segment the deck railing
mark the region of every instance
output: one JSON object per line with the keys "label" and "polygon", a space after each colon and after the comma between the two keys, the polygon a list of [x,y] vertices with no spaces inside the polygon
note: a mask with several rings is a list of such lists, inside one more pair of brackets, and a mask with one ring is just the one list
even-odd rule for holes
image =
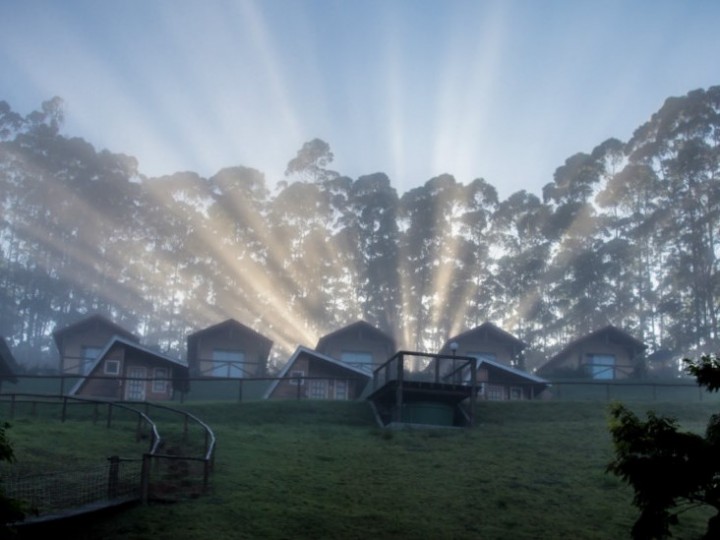
{"label": "deck railing", "polygon": [[373,372],[373,391],[392,381],[401,381],[429,382],[441,384],[472,385],[476,379],[476,369],[477,361],[474,357],[440,354],[424,353],[413,351],[399,351],[387,361],[376,368]]}

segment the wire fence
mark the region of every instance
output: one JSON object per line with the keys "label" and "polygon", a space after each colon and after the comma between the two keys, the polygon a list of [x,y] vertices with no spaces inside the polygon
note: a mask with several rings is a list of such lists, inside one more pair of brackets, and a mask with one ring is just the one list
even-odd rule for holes
{"label": "wire fence", "polygon": [[[349,388],[351,383],[359,386],[365,383],[359,379],[353,379],[333,377],[301,376],[291,374],[284,377],[192,377],[187,380],[190,388],[186,391],[175,391],[169,403],[182,403],[224,401],[247,402],[265,399],[273,384],[290,382],[294,391],[284,393],[284,399],[339,399],[336,392],[326,391],[322,396],[310,389],[325,388],[336,388],[338,382]],[[536,397],[560,400],[594,400],[611,401],[615,399],[628,399],[652,401],[699,401],[712,400],[714,395],[710,395],[692,379],[685,378],[651,379],[628,378],[595,380],[588,378],[551,378],[548,390]],[[57,394],[72,387],[72,382],[77,380],[77,376],[46,376],[18,375],[16,385],[5,383],[0,386],[0,396],[9,393],[38,393]],[[493,395],[492,399],[515,399],[511,392]],[[346,391],[344,399],[365,398],[367,391],[358,395]],[[411,376],[431,376],[430,371],[421,371]],[[516,381],[511,386],[523,387],[524,382]],[[269,397],[274,400],[280,394],[274,391]],[[366,390],[373,388],[371,383]]]}
{"label": "wire fence", "polygon": [[[58,459],[49,466],[54,470],[38,472],[38,465],[16,463],[0,468],[0,481],[7,496],[22,501],[27,516],[24,523],[32,523],[64,517],[130,501],[177,500],[196,497],[208,491],[214,462],[216,442],[214,433],[205,423],[190,413],[167,406],[145,402],[132,404],[109,402],[63,396],[0,394],[0,413],[6,418],[35,419],[40,424],[71,421],[90,421],[94,424],[103,422],[108,429],[118,427],[126,435],[134,433],[137,442],[147,441],[149,445],[134,458],[109,457],[106,462],[69,466],[64,468],[62,459]],[[155,420],[163,422],[163,437],[159,432]],[[92,461],[105,459],[99,455]]]}
{"label": "wire fence", "polygon": [[35,474],[24,472],[13,467],[4,468],[1,482],[6,495],[22,502],[29,519],[41,517],[47,519],[51,516],[59,516],[70,512],[75,513],[99,505],[116,504],[122,500],[140,500],[142,459],[123,459],[115,457],[110,459],[104,464],[73,468],[69,470],[57,471],[41,474]]}

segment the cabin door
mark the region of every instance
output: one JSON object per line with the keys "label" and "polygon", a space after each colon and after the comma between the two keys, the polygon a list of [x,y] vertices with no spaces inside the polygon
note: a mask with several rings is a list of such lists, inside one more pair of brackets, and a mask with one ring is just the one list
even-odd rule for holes
{"label": "cabin door", "polygon": [[129,401],[145,401],[145,393],[147,373],[145,367],[137,366],[128,367],[125,396],[125,399]]}

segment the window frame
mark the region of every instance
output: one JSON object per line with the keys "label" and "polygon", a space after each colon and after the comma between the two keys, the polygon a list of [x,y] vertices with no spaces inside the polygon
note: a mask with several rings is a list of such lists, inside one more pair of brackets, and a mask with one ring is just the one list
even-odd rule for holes
{"label": "window frame", "polygon": [[303,386],[305,382],[304,379],[306,373],[302,370],[294,370],[290,371],[289,378],[290,379],[289,384],[296,386]]}
{"label": "window frame", "polygon": [[[153,367],[152,393],[165,394],[169,391],[168,390],[170,376],[170,372],[169,368],[165,367]],[[163,372],[162,376],[159,372]]]}
{"label": "window frame", "polygon": [[[103,371],[105,375],[118,376],[121,372],[121,361],[118,359],[106,359],[104,365],[104,369]],[[116,366],[116,368],[114,371],[110,369],[111,364]]]}

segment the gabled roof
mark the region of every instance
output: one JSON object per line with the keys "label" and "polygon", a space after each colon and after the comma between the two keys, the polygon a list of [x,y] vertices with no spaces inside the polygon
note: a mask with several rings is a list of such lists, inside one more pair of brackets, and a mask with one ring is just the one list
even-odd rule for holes
{"label": "gabled roof", "polygon": [[533,374],[500,363],[492,360],[483,358],[478,360],[477,366],[478,368],[484,364],[492,367],[523,378],[535,383],[549,385],[549,381]]}
{"label": "gabled roof", "polygon": [[12,353],[4,337],[0,337],[0,377],[13,383],[17,382],[15,375],[18,370],[18,366]]}
{"label": "gabled roof", "polygon": [[553,356],[543,365],[539,369],[539,371],[545,371],[552,368],[563,361],[567,355],[572,353],[573,350],[584,342],[594,340],[603,336],[609,341],[617,343],[633,351],[639,350],[641,351],[647,348],[645,344],[628,333],[612,325],[608,325],[574,340]]}
{"label": "gabled roof", "polygon": [[385,333],[363,320],[359,320],[346,326],[325,335],[320,338],[315,348],[319,351],[326,346],[327,342],[332,340],[344,334],[359,331],[363,332],[385,341],[395,346],[395,341],[393,337]]}
{"label": "gabled roof", "polygon": [[210,334],[227,328],[232,330],[233,328],[250,335],[255,339],[263,343],[269,348],[273,346],[273,341],[249,327],[241,323],[234,319],[228,319],[222,322],[197,331],[187,336],[188,349],[189,348],[194,345],[197,340],[204,335]]}
{"label": "gabled roof", "polygon": [[102,315],[98,314],[93,314],[62,328],[55,330],[52,335],[59,350],[61,346],[60,342],[62,337],[92,323],[96,323],[104,325],[112,329],[113,333],[139,343],[139,338],[131,332]]}
{"label": "gabled roof", "polygon": [[[170,357],[141,345],[139,343],[132,341],[120,336],[113,336],[109,341],[93,362],[87,374],[92,374],[97,367],[102,361],[115,344],[122,344],[129,348],[149,355],[166,362],[177,365],[179,367],[187,369],[187,363],[182,360]],[[70,391],[68,395],[74,395],[82,386],[86,381],[87,377],[82,377],[74,386]]]}
{"label": "gabled roof", "polygon": [[472,329],[447,339],[441,350],[441,352],[449,351],[451,342],[460,341],[476,334],[486,334],[495,336],[498,340],[509,342],[515,347],[521,350],[527,347],[527,344],[494,324],[490,322],[486,322]]}
{"label": "gabled roof", "polygon": [[286,378],[287,374],[298,359],[302,354],[306,354],[317,360],[351,372],[355,375],[359,375],[368,379],[372,376],[370,373],[362,369],[355,367],[311,349],[303,346],[298,346],[293,354],[289,359],[278,375],[278,378],[274,380],[267,390],[264,395],[264,399],[267,399],[273,392],[278,385],[281,379]]}

